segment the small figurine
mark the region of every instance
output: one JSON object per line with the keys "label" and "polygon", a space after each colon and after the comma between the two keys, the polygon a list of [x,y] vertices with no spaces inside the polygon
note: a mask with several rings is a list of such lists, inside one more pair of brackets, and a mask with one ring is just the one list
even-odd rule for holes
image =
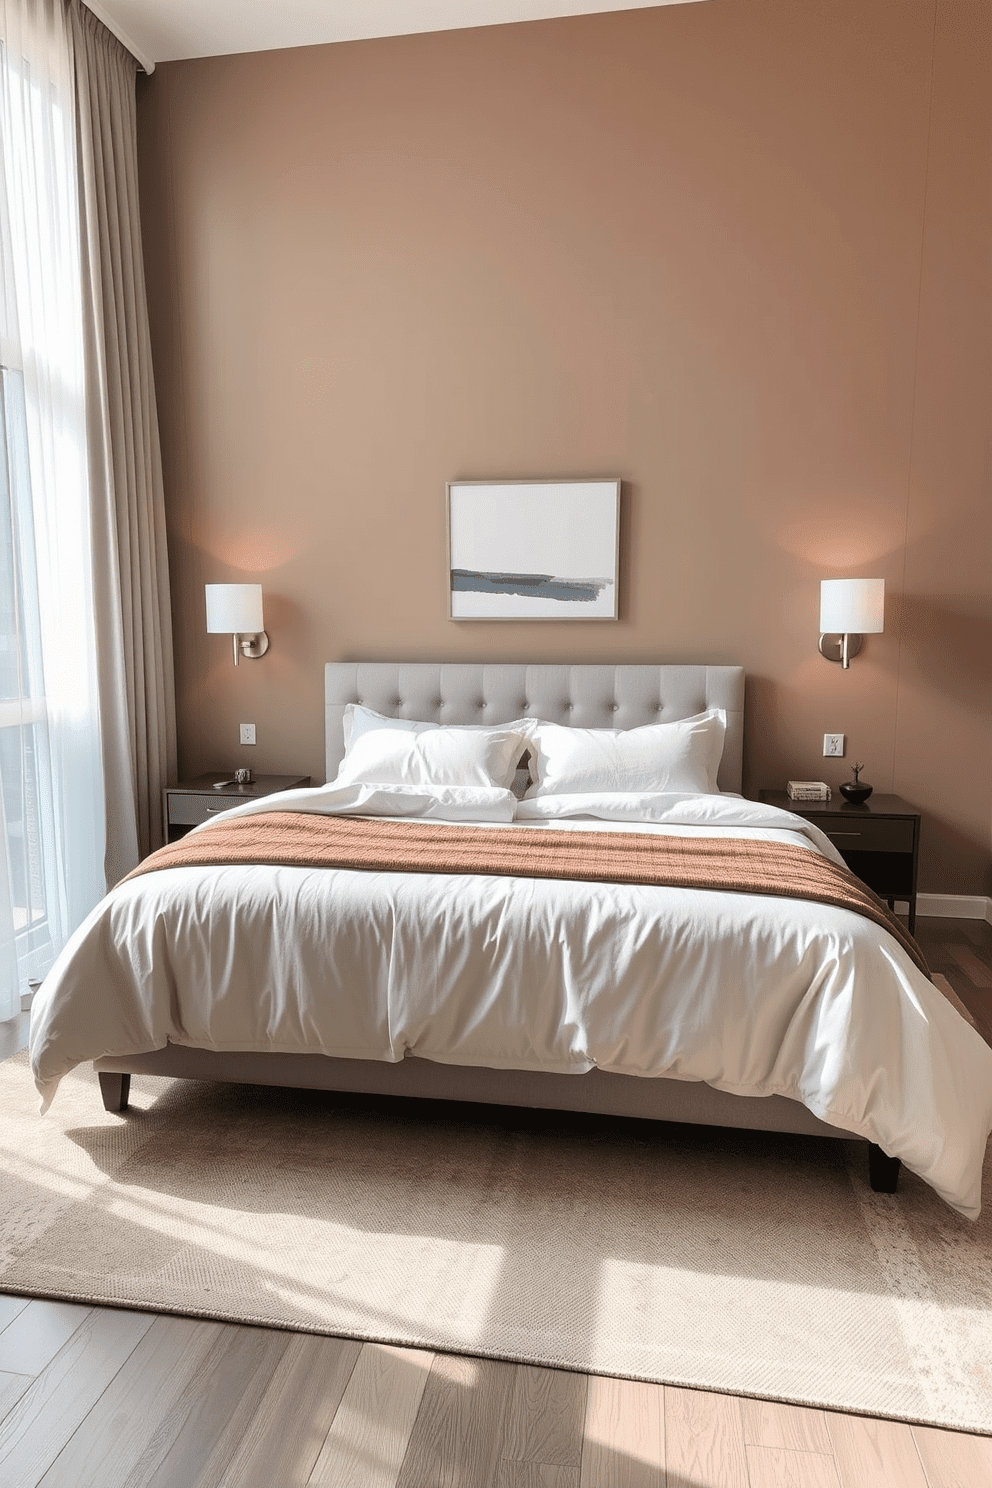
{"label": "small figurine", "polygon": [[853,767],[854,782],[843,782],[839,788],[841,793],[850,804],[863,804],[872,794],[873,786],[860,780],[860,773],[864,766],[863,762],[856,762]]}

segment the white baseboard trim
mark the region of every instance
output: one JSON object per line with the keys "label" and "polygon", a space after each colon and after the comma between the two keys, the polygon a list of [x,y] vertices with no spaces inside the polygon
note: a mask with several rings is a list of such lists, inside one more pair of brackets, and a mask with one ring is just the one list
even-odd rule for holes
{"label": "white baseboard trim", "polygon": [[992,897],[979,895],[952,895],[925,893],[919,893],[917,900],[917,912],[919,916],[971,919],[982,919],[992,924]]}

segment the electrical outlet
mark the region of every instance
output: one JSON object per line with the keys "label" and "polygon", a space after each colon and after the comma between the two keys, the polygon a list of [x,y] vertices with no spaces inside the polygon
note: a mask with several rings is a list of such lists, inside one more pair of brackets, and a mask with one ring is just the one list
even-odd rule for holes
{"label": "electrical outlet", "polygon": [[845,735],[841,733],[835,734],[826,733],[823,737],[823,757],[843,757],[845,753]]}
{"label": "electrical outlet", "polygon": [[240,723],[240,739],[239,741],[241,745],[256,745],[256,726],[252,723]]}

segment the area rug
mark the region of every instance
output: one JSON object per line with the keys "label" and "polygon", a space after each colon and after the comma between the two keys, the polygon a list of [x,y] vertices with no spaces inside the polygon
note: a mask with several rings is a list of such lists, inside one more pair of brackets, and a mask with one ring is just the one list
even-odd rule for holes
{"label": "area rug", "polygon": [[81,1070],[66,1079],[48,1116],[41,1117],[24,1054],[0,1064],[0,1290],[341,1335],[757,1396],[992,1433],[992,1215],[975,1224],[960,1218],[910,1173],[895,1196],[877,1196],[868,1188],[866,1148],[852,1142],[459,1107],[134,1077],[128,1116],[105,1114],[94,1075]]}

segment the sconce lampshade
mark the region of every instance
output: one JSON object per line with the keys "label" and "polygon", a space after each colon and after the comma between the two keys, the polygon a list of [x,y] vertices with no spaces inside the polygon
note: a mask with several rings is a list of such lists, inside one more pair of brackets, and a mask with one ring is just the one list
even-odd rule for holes
{"label": "sconce lampshade", "polygon": [[821,581],[820,632],[826,634],[869,634],[882,633],[884,629],[884,579],[834,579]]}
{"label": "sconce lampshade", "polygon": [[258,584],[206,584],[206,596],[207,632],[212,633],[257,634],[264,630],[262,603],[262,587]]}

